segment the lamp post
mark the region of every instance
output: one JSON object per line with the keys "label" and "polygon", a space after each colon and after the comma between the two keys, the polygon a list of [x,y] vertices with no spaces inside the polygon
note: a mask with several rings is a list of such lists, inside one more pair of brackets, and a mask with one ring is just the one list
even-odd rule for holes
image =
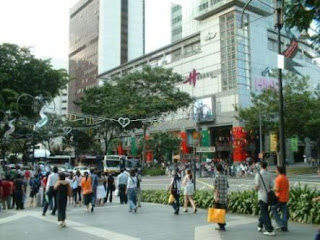
{"label": "lamp post", "polygon": [[279,164],[283,167],[285,172],[286,172],[285,161],[286,157],[285,146],[284,125],[284,111],[283,96],[282,75],[282,71],[281,67],[279,63],[281,58],[282,59],[284,58],[281,54],[281,29],[283,25],[283,0],[276,0],[276,10],[277,18],[276,16],[277,21],[276,25],[278,32],[277,30],[278,36],[277,40],[278,46],[278,73],[279,95],[279,141],[280,149],[279,160]]}

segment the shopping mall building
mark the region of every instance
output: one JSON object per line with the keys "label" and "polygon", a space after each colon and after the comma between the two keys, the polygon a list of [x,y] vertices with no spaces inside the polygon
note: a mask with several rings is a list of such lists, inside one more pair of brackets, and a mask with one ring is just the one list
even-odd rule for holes
{"label": "shopping mall building", "polygon": [[[186,92],[196,99],[195,103],[187,109],[173,113],[164,120],[150,129],[150,133],[161,131],[173,132],[181,137],[181,154],[192,153],[197,137],[196,130],[200,130],[201,135],[200,145],[206,147],[215,146],[215,157],[237,161],[242,161],[246,159],[248,153],[256,158],[259,147],[258,143],[251,143],[244,139],[246,134],[242,123],[235,118],[235,106],[244,107],[251,106],[251,92],[257,92],[270,87],[277,88],[277,79],[270,77],[270,73],[277,68],[277,33],[274,27],[274,16],[270,14],[273,10],[258,1],[254,1],[246,10],[242,16],[244,1],[228,0],[207,0],[205,1],[197,1],[194,18],[197,23],[196,31],[177,39],[169,45],[107,71],[99,75],[101,81],[126,74],[141,69],[144,65],[159,66],[166,68],[172,68],[174,72],[181,74],[184,79],[177,87]],[[314,60],[317,54],[305,41],[299,40],[296,34],[298,45],[297,53],[293,59],[297,66],[291,69],[305,76],[310,76],[309,82],[310,90],[320,83],[320,68]],[[283,29],[281,37],[283,50],[289,47],[291,40],[287,32]],[[263,148],[265,152],[270,152],[269,135],[265,133]],[[293,160],[293,154],[288,143],[287,150],[288,159]],[[131,141],[126,141],[128,146]]]}

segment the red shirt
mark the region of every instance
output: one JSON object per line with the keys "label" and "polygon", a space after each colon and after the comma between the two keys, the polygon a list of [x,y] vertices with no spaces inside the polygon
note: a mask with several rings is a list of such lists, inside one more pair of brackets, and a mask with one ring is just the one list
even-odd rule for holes
{"label": "red shirt", "polygon": [[7,197],[11,195],[12,195],[13,189],[13,184],[12,182],[7,180],[3,180],[2,183],[2,195],[3,197]]}
{"label": "red shirt", "polygon": [[31,174],[29,170],[26,170],[25,173],[25,178],[30,178]]}

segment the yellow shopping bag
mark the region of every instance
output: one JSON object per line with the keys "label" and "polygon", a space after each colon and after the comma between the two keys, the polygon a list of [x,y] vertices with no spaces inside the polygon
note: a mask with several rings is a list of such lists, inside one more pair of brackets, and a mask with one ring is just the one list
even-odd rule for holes
{"label": "yellow shopping bag", "polygon": [[225,223],[225,219],[226,211],[225,209],[209,208],[208,213],[208,222],[219,223]]}
{"label": "yellow shopping bag", "polygon": [[175,198],[174,198],[173,194],[170,194],[168,201],[168,204],[173,204],[171,203],[175,202]]}

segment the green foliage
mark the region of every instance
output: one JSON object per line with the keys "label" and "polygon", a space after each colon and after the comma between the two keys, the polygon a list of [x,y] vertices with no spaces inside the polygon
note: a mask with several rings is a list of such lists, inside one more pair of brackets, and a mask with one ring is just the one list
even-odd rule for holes
{"label": "green foliage", "polygon": [[[288,73],[283,75],[284,84],[283,88],[284,102],[284,108],[285,136],[288,137],[298,136],[300,138],[309,137],[315,140],[319,139],[319,134],[314,133],[318,133],[319,125],[316,124],[320,118],[319,101],[316,97],[316,95],[309,91],[308,84],[309,78],[296,75],[292,73]],[[262,133],[278,132],[279,128],[278,120],[279,112],[278,91],[274,89],[267,89],[258,94],[252,93],[252,106],[244,108],[236,107],[238,114],[237,118],[245,123],[246,130],[253,135],[256,134],[259,127],[259,112],[261,116],[262,126]]]}
{"label": "green foliage", "polygon": [[[290,28],[297,27],[299,31],[308,31],[311,27],[315,33],[315,34],[309,38],[314,41],[315,45],[320,43],[320,1],[316,0],[303,0],[305,1],[297,0],[285,0],[285,22]],[[311,24],[314,24],[315,27],[312,27]]]}
{"label": "green foliage", "polygon": [[[290,220],[297,222],[319,224],[320,222],[320,203],[313,203],[312,198],[319,196],[319,192],[306,186],[303,187],[299,186],[290,188],[290,196],[288,204]],[[247,190],[245,191],[231,192],[228,197],[229,198],[228,205],[228,211],[232,213],[258,215],[260,211],[259,209],[258,202],[257,192],[253,190]],[[142,190],[142,201],[163,204],[168,204],[169,191],[163,190]],[[213,203],[213,191],[205,190],[195,191],[194,199],[198,208],[203,208],[205,209],[211,207]],[[181,195],[180,200],[181,206],[183,203],[183,195]]]}
{"label": "green foliage", "polygon": [[146,167],[142,168],[142,175],[147,176],[156,176],[165,175],[165,170],[159,166],[149,166],[151,167]]}
{"label": "green foliage", "polygon": [[314,203],[312,202],[312,198],[319,196],[319,192],[306,186],[302,187],[300,185],[297,187],[291,188],[289,202],[288,201],[289,215],[291,220],[294,221],[302,223],[310,223],[319,224],[320,222],[320,203]]}
{"label": "green foliage", "polygon": [[[158,160],[167,160],[169,159],[165,159],[166,154],[174,152],[179,151],[179,147],[180,145],[181,139],[180,139],[169,133],[165,132],[159,132],[157,133],[151,134],[151,138],[146,141],[147,146],[151,149],[153,153],[155,158]],[[171,153],[170,156],[172,155]]]}
{"label": "green foliage", "polygon": [[247,191],[239,192],[231,192],[229,195],[228,210],[231,212],[235,213],[246,214],[257,215],[259,212],[258,201],[257,192],[253,190],[245,190]]}
{"label": "green foliage", "polygon": [[[34,96],[40,95],[52,98],[59,94],[60,90],[66,87],[68,80],[68,76],[66,70],[57,70],[53,69],[50,60],[44,60],[35,58],[30,52],[30,50],[26,48],[22,48],[13,44],[3,43],[5,44],[0,45],[0,83],[1,87],[0,92],[0,109],[10,110],[16,110],[16,103],[19,96],[25,93]],[[23,98],[19,104],[19,112],[25,116],[33,116],[36,114],[32,110],[33,105],[32,103],[32,99]]]}

